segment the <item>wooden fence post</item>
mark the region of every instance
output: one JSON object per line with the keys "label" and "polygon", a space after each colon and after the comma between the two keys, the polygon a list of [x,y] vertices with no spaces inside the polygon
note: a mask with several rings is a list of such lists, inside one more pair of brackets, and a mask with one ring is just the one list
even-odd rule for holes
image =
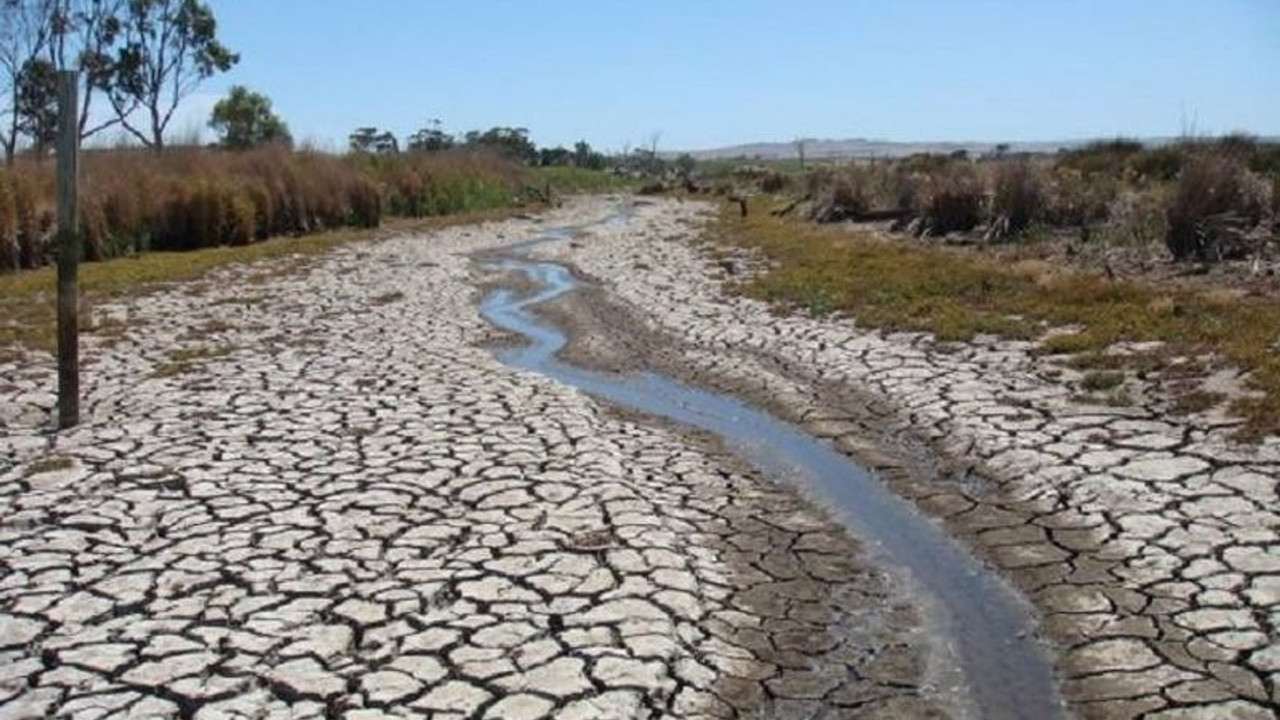
{"label": "wooden fence post", "polygon": [[77,71],[58,71],[59,132],[57,146],[57,210],[58,232],[57,295],[58,376],[58,427],[64,429],[79,423],[78,295],[78,268],[80,252],[78,221],[78,154],[79,150],[78,101],[79,82]]}

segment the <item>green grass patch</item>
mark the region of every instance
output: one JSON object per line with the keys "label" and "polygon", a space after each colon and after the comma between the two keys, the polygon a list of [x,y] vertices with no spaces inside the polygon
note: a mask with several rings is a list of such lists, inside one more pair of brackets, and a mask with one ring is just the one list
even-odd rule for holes
{"label": "green grass patch", "polygon": [[536,188],[541,189],[549,186],[554,193],[561,194],[629,192],[637,189],[641,183],[639,180],[618,175],[606,171],[572,167],[549,166],[545,167],[530,168],[527,182]]}
{"label": "green grass patch", "polygon": [[[885,329],[929,332],[944,340],[968,340],[979,334],[1021,339],[1041,337],[1049,328],[1072,326],[1081,331],[1051,335],[1040,351],[1079,354],[1094,361],[1096,370],[1164,369],[1177,359],[1212,357],[1250,372],[1248,386],[1261,396],[1234,401],[1231,409],[1246,420],[1240,435],[1250,439],[1280,432],[1280,301],[1269,298],[1161,287],[1137,281],[1108,279],[1104,274],[1072,269],[1036,260],[1004,261],[965,250],[770,216],[768,199],[761,197],[748,218],[737,218],[737,207],[726,204],[713,233],[719,241],[760,251],[772,269],[740,286],[743,293],[790,308],[845,313],[861,324]],[[1115,342],[1164,342],[1158,352],[1122,355],[1103,352]]]}

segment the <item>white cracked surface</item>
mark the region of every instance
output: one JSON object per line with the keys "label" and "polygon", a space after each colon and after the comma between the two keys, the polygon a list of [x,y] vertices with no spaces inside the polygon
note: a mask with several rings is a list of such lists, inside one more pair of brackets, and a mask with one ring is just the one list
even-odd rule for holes
{"label": "white cracked surface", "polygon": [[890,433],[921,435],[952,459],[976,466],[996,485],[989,490],[907,482],[898,485],[1010,573],[1046,613],[1045,627],[1067,650],[1062,667],[1068,696],[1087,717],[1275,717],[1280,703],[1280,676],[1275,659],[1280,651],[1280,437],[1252,447],[1234,444],[1223,418],[1169,419],[1153,408],[1084,407],[1070,400],[1078,392],[1031,355],[1032,343],[994,341],[941,345],[920,334],[885,334],[860,328],[850,321],[776,315],[761,302],[725,294],[723,269],[693,238],[713,209],[705,203],[654,200],[643,203],[630,223],[592,228],[580,242],[547,253],[596,278],[653,330],[683,345],[682,354],[693,369],[784,400],[817,431],[826,423],[834,440],[856,450],[862,441],[805,383],[813,379],[855,389],[893,408],[880,419]]}
{"label": "white cracked surface", "polygon": [[[938,716],[923,693],[912,611],[861,558],[855,543],[788,491],[728,469],[718,456],[667,431],[622,421],[575,391],[501,367],[479,343],[493,336],[475,313],[468,252],[537,235],[536,223],[515,221],[352,247],[298,272],[239,268],[94,312],[128,322],[123,338],[86,343],[84,423],[70,432],[48,432],[52,380],[47,358],[0,367],[0,718],[108,718],[503,717],[512,718],[753,717],[762,708],[781,717]],[[609,210],[599,201],[573,205],[552,221],[587,221]],[[835,632],[857,616],[857,633]]]}

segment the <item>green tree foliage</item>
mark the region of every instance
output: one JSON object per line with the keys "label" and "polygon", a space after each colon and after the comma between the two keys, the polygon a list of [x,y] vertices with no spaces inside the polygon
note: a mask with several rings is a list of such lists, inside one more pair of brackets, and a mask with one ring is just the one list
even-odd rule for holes
{"label": "green tree foliage", "polygon": [[399,144],[394,134],[389,131],[381,131],[375,127],[361,127],[352,132],[349,137],[349,146],[351,151],[359,153],[388,154],[394,154],[399,152]]}
{"label": "green tree foliage", "polygon": [[687,153],[683,153],[675,159],[674,166],[677,172],[683,177],[687,178],[691,176],[696,169],[697,163],[694,157]]}
{"label": "green tree foliage", "polygon": [[528,136],[527,128],[495,127],[483,132],[477,131],[467,132],[465,136],[465,144],[471,147],[492,150],[504,156],[530,164],[537,162],[538,158],[537,148]]}
{"label": "green tree foliage", "polygon": [[455,138],[442,130],[440,120],[431,120],[430,126],[421,129],[409,136],[407,144],[408,150],[412,152],[436,152],[452,148],[456,143]]}
{"label": "green tree foliage", "polygon": [[[164,133],[181,100],[192,92],[204,80],[219,72],[224,72],[238,62],[239,56],[222,45],[217,38],[217,23],[210,8],[198,0],[129,0],[124,7],[120,25],[121,43],[114,62],[108,96],[124,127],[145,145],[158,150],[164,146]],[[129,113],[136,107],[145,116],[146,125],[140,127]]]}
{"label": "green tree foliage", "polygon": [[81,137],[85,138],[121,122],[117,114],[104,118],[93,112],[93,101],[96,94],[109,88],[113,80],[122,16],[127,0],[0,0],[0,90],[4,91],[0,104],[0,117],[6,118],[0,136],[7,157],[11,159],[20,137],[25,135],[38,150],[48,139],[37,136],[48,124],[42,115],[46,108],[41,96],[54,91],[40,85],[54,78],[57,70],[79,70],[81,82],[78,125]]}
{"label": "green tree foliage", "polygon": [[242,150],[272,143],[291,145],[291,137],[286,123],[273,112],[271,100],[264,95],[251,91],[244,86],[236,85],[231,88],[227,97],[220,100],[214,106],[209,124],[220,136],[219,144],[228,149]]}
{"label": "green tree foliage", "polygon": [[543,148],[539,150],[539,159],[538,164],[542,166],[569,166],[573,164],[573,153],[564,147],[556,147],[554,148]]}
{"label": "green tree foliage", "polygon": [[32,77],[30,70],[32,63],[42,60],[47,53],[51,29],[50,19],[55,0],[0,0],[0,120],[0,143],[3,147],[7,164],[12,164],[25,124],[20,108],[24,74],[28,78]]}
{"label": "green tree foliage", "polygon": [[594,170],[602,170],[606,167],[607,159],[604,154],[593,150],[589,143],[584,140],[576,143],[574,147],[573,156],[573,163],[576,167]]}
{"label": "green tree foliage", "polygon": [[122,20],[128,0],[44,0],[53,4],[49,50],[50,59],[56,69],[72,69],[81,71],[80,114],[78,121],[81,139],[122,122],[119,114],[98,121],[94,126],[89,124],[95,94],[108,91],[112,85],[117,64],[116,52],[121,35]]}
{"label": "green tree foliage", "polygon": [[372,126],[358,128],[349,135],[349,146],[351,151],[361,153],[388,154],[394,154],[399,152],[399,142],[391,131],[381,131],[377,128]]}
{"label": "green tree foliage", "polygon": [[51,62],[41,58],[28,60],[19,74],[16,112],[18,131],[30,138],[37,155],[43,155],[47,149],[55,143],[58,129],[57,78],[56,71]]}

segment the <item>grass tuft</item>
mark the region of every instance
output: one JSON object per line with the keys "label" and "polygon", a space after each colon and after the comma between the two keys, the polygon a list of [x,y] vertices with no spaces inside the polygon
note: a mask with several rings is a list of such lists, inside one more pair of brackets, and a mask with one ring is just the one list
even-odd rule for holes
{"label": "grass tuft", "polygon": [[1125,378],[1123,373],[1118,372],[1098,371],[1088,373],[1084,376],[1081,382],[1081,387],[1086,390],[1093,392],[1111,390],[1123,384]]}
{"label": "grass tuft", "polygon": [[70,469],[75,466],[75,462],[73,458],[59,455],[54,455],[34,461],[28,465],[25,471],[27,476]]}

